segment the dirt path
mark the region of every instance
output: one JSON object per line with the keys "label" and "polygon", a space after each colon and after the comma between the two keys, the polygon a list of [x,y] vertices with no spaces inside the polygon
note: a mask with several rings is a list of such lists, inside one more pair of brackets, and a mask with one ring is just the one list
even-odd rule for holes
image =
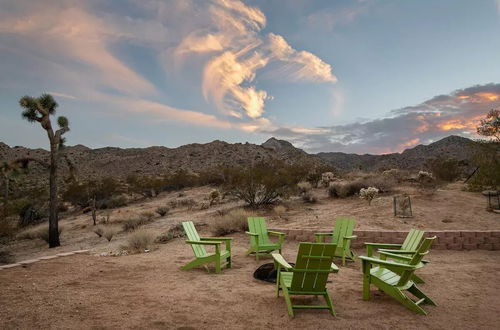
{"label": "dirt path", "polygon": [[[372,300],[367,302],[361,299],[361,279],[360,262],[351,263],[329,278],[333,281],[328,285],[339,317],[333,318],[325,311],[299,310],[293,320],[288,317],[284,299],[274,297],[274,286],[253,279],[252,274],[257,267],[270,259],[259,262],[243,254],[249,241],[241,234],[235,236],[234,267],[220,275],[208,274],[203,268],[184,272],[178,269],[192,258],[192,252],[181,239],[177,239],[148,254],[113,257],[101,257],[82,255],[49,260],[27,266],[0,271],[0,328],[5,329],[125,329],[259,329],[298,328],[311,329],[340,327],[346,329],[494,329],[499,325],[500,285],[497,278],[500,271],[500,253],[493,251],[432,251],[429,257],[431,263],[419,273],[428,283],[419,286],[437,302],[437,307],[425,306],[428,316],[416,315],[372,287]],[[297,242],[287,242],[283,255],[294,262]]]}

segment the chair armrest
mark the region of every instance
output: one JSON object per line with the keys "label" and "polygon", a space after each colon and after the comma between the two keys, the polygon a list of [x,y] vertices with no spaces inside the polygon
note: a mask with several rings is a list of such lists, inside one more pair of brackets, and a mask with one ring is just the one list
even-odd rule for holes
{"label": "chair armrest", "polygon": [[373,243],[365,242],[364,244],[368,246],[371,246],[379,248],[387,247],[389,248],[393,247],[391,248],[401,247],[402,245],[403,244],[398,244],[380,243]]}
{"label": "chair armrest", "polygon": [[408,270],[413,270],[419,268],[418,266],[409,265],[407,264],[403,264],[391,261],[387,261],[376,258],[369,257],[363,256],[358,257],[363,260],[363,263],[375,264],[397,269]]}
{"label": "chair armrest", "polygon": [[222,241],[210,241],[212,242],[204,241],[192,241],[186,240],[188,241],[184,241],[188,244],[201,245],[219,245],[223,243]]}
{"label": "chair armrest", "polygon": [[402,250],[384,249],[378,249],[379,253],[381,252],[385,252],[402,255],[408,254],[406,255],[411,255],[416,253],[416,250]]}
{"label": "chair armrest", "polygon": [[258,236],[258,234],[256,233],[246,231],[245,233],[248,235],[254,236]]}
{"label": "chair armrest", "polygon": [[202,241],[229,241],[233,240],[233,238],[217,237],[207,237],[205,238],[203,237],[199,239]]}
{"label": "chair armrest", "polygon": [[410,261],[413,259],[410,257],[405,256],[398,254],[396,254],[380,250],[379,249],[379,253],[381,257],[387,257],[398,260],[406,261]]}
{"label": "chair armrest", "polygon": [[281,254],[276,253],[272,253],[272,256],[275,262],[275,266],[278,265],[284,268],[288,271],[288,270],[292,270],[293,268],[283,257]]}
{"label": "chair armrest", "polygon": [[272,231],[268,231],[268,234],[276,236],[285,236],[286,234],[284,233]]}

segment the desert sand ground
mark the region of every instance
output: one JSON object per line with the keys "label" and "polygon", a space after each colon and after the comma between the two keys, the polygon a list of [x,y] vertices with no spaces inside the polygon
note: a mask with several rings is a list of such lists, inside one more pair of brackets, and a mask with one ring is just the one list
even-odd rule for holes
{"label": "desert sand ground", "polygon": [[[372,286],[371,301],[363,301],[361,297],[362,281],[359,261],[342,266],[339,273],[330,275],[329,289],[338,315],[334,318],[325,310],[298,310],[294,319],[289,318],[283,297],[275,298],[274,285],[256,280],[251,275],[260,264],[270,262],[269,258],[259,261],[243,254],[248,243],[244,234],[236,234],[234,239],[233,268],[224,270],[220,275],[207,273],[203,268],[184,271],[178,269],[192,258],[191,248],[180,239],[176,239],[149,253],[117,257],[100,257],[89,255],[70,256],[0,271],[0,329],[193,329],[266,329],[287,328],[308,329],[329,328],[362,329],[497,329],[499,324],[500,284],[497,277],[500,272],[500,253],[493,251],[432,251],[428,259],[432,262],[419,273],[428,282],[420,285],[421,289],[434,299],[438,306],[424,306],[428,316],[414,314]],[[289,261],[294,261],[298,242],[286,242],[283,253]],[[307,304],[315,298],[304,298],[302,303]]]}

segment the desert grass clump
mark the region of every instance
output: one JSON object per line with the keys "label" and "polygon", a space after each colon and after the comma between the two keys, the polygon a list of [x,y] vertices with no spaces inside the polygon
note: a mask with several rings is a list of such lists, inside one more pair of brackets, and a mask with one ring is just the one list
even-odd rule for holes
{"label": "desert grass clump", "polygon": [[142,224],[144,224],[152,221],[154,217],[154,213],[149,211],[145,211],[140,214],[140,218],[142,222]]}
{"label": "desert grass clump", "polygon": [[98,237],[102,237],[103,235],[103,226],[99,225],[95,227],[94,227],[93,231]]}
{"label": "desert grass clump", "polygon": [[379,191],[380,190],[374,187],[367,187],[369,188],[364,188],[360,189],[359,195],[361,199],[363,199],[367,200],[369,205],[371,205],[372,200],[378,195]]}
{"label": "desert grass clump", "polygon": [[318,200],[316,196],[312,192],[308,191],[308,192],[303,193],[301,197],[304,202],[306,203],[310,203],[312,204],[317,202]]}
{"label": "desert grass clump", "polygon": [[223,236],[231,233],[248,230],[248,224],[247,219],[250,215],[246,210],[242,209],[235,209],[215,220],[211,228],[212,233],[217,236]]}
{"label": "desert grass clump", "polygon": [[130,218],[123,221],[122,222],[122,227],[124,231],[131,231],[136,229],[142,224],[142,220],[139,218]]}
{"label": "desert grass clump", "polygon": [[169,208],[167,207],[160,207],[156,208],[155,212],[161,217],[165,216],[169,211]]}
{"label": "desert grass clump", "polygon": [[287,210],[285,206],[281,205],[278,205],[273,208],[274,213],[279,217],[281,218],[282,216],[286,211]]}
{"label": "desert grass clump", "polygon": [[[27,239],[31,240],[36,239],[41,239],[48,243],[49,243],[49,232],[47,224],[42,224],[28,228],[21,232],[17,235],[17,239]],[[63,226],[58,226],[58,234],[60,235],[64,228]]]}
{"label": "desert grass clump", "polygon": [[309,192],[312,188],[312,184],[306,181],[302,181],[298,183],[297,186],[299,193],[299,194],[303,194]]}
{"label": "desert grass clump", "polygon": [[132,252],[138,253],[143,252],[146,250],[150,250],[154,247],[156,235],[152,232],[147,230],[137,230],[129,234],[125,248]]}
{"label": "desert grass clump", "polygon": [[118,233],[120,232],[120,228],[118,226],[114,225],[106,225],[108,226],[104,226],[102,233],[102,237],[106,238],[108,241],[109,243],[113,237],[114,236]]}
{"label": "desert grass clump", "polygon": [[161,234],[156,237],[155,241],[156,243],[165,244],[172,240],[172,239],[180,237],[185,237],[186,235],[184,230],[181,224],[178,224],[170,228],[164,233]]}

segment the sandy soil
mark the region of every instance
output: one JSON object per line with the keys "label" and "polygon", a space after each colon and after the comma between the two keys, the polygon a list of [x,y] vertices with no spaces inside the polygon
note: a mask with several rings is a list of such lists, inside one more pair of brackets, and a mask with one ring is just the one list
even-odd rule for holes
{"label": "sandy soil", "polygon": [[401,218],[393,216],[393,194],[384,194],[373,200],[370,207],[366,201],[356,197],[344,199],[328,199],[324,190],[316,190],[315,192],[320,198],[318,204],[289,203],[290,210],[285,215],[283,220],[277,219],[278,226],[292,228],[330,228],[333,224],[333,219],[340,217],[349,217],[357,219],[356,229],[408,230],[412,228],[418,228],[424,230],[500,230],[500,214],[486,211],[486,199],[482,194],[462,191],[463,184],[458,183],[448,185],[431,194],[416,189],[408,186],[399,188],[399,193],[405,192],[410,194],[412,203],[413,218]]}
{"label": "sandy soil", "polygon": [[[44,261],[34,264],[0,271],[0,329],[28,329],[32,328],[53,329],[136,329],[256,329],[301,328],[313,329],[341,327],[347,329],[423,329],[494,329],[499,325],[500,285],[497,278],[500,271],[500,253],[492,251],[432,251],[428,259],[432,262],[419,273],[428,282],[419,286],[437,302],[438,306],[425,306],[428,316],[417,315],[403,307],[386,295],[372,287],[372,299],[366,302],[361,299],[362,280],[359,260],[341,268],[339,273],[330,275],[331,281],[328,285],[338,315],[335,319],[326,311],[298,310],[295,319],[289,319],[283,297],[274,297],[274,285],[254,280],[251,274],[259,265],[271,261],[267,259],[257,262],[243,253],[249,241],[241,233],[235,236],[233,256],[235,266],[219,275],[209,274],[202,268],[183,272],[178,269],[192,258],[192,251],[180,238],[163,245],[151,253],[118,257],[98,257],[90,255],[79,255]],[[297,246],[296,242],[287,242],[283,253],[289,261],[294,261]],[[315,298],[305,298],[303,304]]]}

